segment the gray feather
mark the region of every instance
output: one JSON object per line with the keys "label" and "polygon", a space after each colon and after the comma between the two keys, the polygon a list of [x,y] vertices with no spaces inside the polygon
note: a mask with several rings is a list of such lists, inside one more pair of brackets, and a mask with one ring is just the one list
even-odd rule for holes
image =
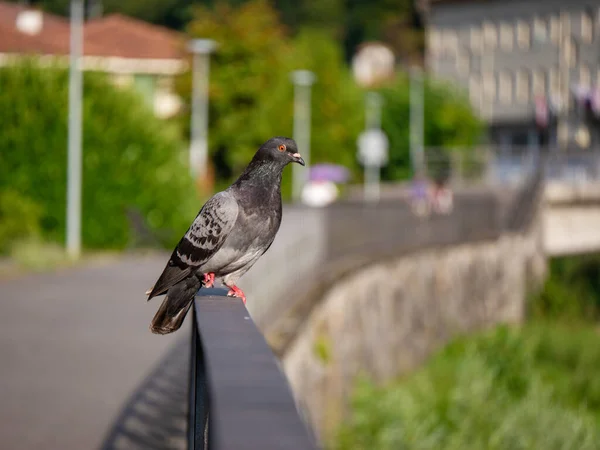
{"label": "gray feather", "polygon": [[179,260],[189,266],[199,267],[215,254],[225,241],[236,223],[239,209],[238,203],[230,192],[224,191],[216,194],[206,203],[176,248],[176,253]]}

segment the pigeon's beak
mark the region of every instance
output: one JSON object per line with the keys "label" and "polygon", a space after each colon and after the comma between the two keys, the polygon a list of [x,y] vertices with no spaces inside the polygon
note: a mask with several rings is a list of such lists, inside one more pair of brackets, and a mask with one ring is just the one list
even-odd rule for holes
{"label": "pigeon's beak", "polygon": [[301,157],[300,153],[294,153],[292,155],[294,162],[296,162],[303,166],[305,166],[305,162],[303,158]]}

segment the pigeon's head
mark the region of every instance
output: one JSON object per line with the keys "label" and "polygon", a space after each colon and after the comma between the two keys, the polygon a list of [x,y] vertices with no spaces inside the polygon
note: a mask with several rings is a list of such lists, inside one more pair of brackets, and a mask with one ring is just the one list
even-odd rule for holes
{"label": "pigeon's head", "polygon": [[261,160],[272,161],[278,162],[283,166],[284,166],[292,162],[298,163],[304,166],[305,162],[298,151],[296,143],[293,139],[282,137],[274,137],[263,144],[257,152],[256,157]]}

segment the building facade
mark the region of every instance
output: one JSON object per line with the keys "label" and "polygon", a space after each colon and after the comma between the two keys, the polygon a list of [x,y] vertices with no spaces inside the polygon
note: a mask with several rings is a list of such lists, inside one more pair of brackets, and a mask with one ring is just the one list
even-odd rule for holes
{"label": "building facade", "polygon": [[600,145],[600,0],[432,0],[428,16],[426,61],[428,68],[434,75],[458,85],[466,91],[473,106],[489,125],[491,143],[500,146],[537,146],[568,149],[585,149]]}

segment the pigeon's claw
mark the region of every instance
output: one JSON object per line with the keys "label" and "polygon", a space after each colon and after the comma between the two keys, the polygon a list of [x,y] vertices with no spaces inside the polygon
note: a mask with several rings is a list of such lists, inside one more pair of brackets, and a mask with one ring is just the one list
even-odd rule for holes
{"label": "pigeon's claw", "polygon": [[207,273],[203,275],[203,281],[204,287],[208,288],[212,288],[214,286],[215,274],[213,273]]}
{"label": "pigeon's claw", "polygon": [[234,285],[235,286],[231,286],[231,288],[227,294],[230,298],[231,297],[241,298],[245,306],[246,302],[246,298],[245,295],[241,289]]}

